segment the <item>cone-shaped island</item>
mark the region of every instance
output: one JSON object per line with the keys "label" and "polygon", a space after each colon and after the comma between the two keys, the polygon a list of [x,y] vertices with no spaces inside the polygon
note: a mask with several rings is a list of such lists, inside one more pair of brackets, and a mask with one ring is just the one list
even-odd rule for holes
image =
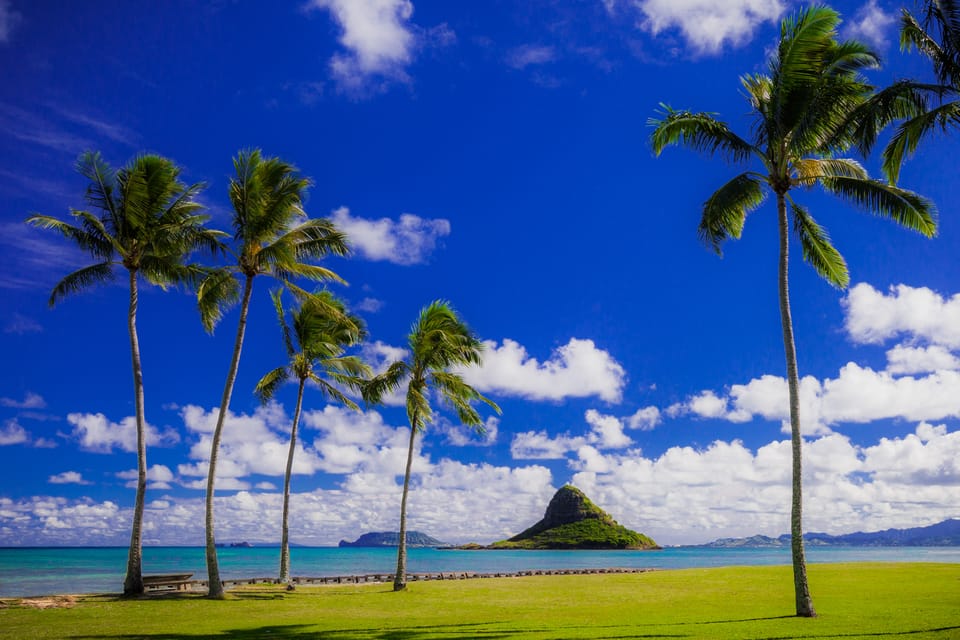
{"label": "cone-shaped island", "polygon": [[557,491],[548,506],[543,519],[521,533],[509,539],[493,543],[487,549],[624,549],[643,550],[660,548],[652,539],[645,535],[631,530],[619,524],[608,514],[598,507],[581,491],[571,485],[565,485]]}

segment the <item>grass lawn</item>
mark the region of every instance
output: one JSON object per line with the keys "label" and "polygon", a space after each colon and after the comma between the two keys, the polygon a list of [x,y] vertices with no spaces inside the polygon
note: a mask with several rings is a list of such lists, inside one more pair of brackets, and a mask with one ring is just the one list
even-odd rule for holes
{"label": "grass lawn", "polygon": [[0,638],[102,639],[107,638],[178,640],[206,638],[238,640],[257,638],[343,640],[497,639],[504,638],[682,638],[743,639],[830,638],[897,638],[946,640],[960,638],[960,564],[815,564],[808,567],[818,619],[793,618],[792,575],[789,567],[742,567],[574,576],[548,576],[411,583],[406,592],[393,593],[388,585],[301,587],[291,593],[270,584],[230,591],[226,601],[211,601],[193,593],[124,600],[114,596],[80,596],[69,606],[36,609],[14,600],[5,600],[0,609]]}

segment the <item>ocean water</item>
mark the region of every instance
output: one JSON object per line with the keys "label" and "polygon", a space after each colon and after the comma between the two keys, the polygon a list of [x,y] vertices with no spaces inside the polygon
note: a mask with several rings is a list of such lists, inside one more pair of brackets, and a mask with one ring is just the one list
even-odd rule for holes
{"label": "ocean water", "polygon": [[[510,572],[539,569],[608,568],[619,567],[670,569],[704,567],[790,564],[789,549],[722,549],[691,547],[676,547],[655,551],[468,551],[425,549],[409,549],[408,572]],[[127,549],[119,547],[91,548],[57,548],[0,548],[0,597],[11,597],[73,593],[118,593],[122,589]],[[396,548],[349,548],[297,547],[291,549],[291,575],[305,577],[344,576],[391,572],[395,569]],[[807,547],[809,563],[864,562],[933,562],[960,563],[960,547]],[[269,578],[278,575],[279,547],[254,547],[250,548],[222,548],[217,551],[222,579]],[[144,573],[193,573],[196,580],[207,578],[203,547],[144,547]]]}

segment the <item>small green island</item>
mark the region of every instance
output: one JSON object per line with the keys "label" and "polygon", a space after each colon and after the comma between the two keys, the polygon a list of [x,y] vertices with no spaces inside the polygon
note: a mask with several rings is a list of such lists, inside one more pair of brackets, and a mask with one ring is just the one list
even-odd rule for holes
{"label": "small green island", "polygon": [[506,549],[547,550],[581,549],[598,550],[618,549],[631,550],[649,550],[661,548],[654,540],[647,536],[624,527],[591,501],[583,492],[571,485],[565,485],[558,490],[551,500],[542,520],[515,536],[486,546],[473,543],[454,547],[461,550],[502,550]]}

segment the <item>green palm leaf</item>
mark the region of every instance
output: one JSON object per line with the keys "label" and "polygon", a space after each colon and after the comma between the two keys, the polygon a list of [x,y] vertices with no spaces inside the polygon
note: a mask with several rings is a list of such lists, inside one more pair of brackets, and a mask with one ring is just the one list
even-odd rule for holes
{"label": "green palm leaf", "polygon": [[750,172],[739,175],[718,189],[705,203],[698,231],[701,240],[719,254],[722,254],[721,243],[728,238],[740,238],[747,215],[761,205],[765,198],[762,180]]}
{"label": "green palm leaf", "polygon": [[831,243],[828,233],[810,216],[808,211],[799,205],[791,201],[794,224],[794,230],[797,235],[801,245],[804,260],[809,264],[828,282],[837,288],[844,289],[849,285],[849,273],[844,259]]}
{"label": "green palm leaf", "polygon": [[845,177],[831,177],[822,181],[825,188],[830,191],[866,210],[891,219],[903,226],[929,237],[936,236],[937,230],[936,209],[932,202],[910,191],[879,181]]}
{"label": "green palm leaf", "polygon": [[654,153],[659,156],[665,147],[676,144],[682,144],[695,150],[712,154],[719,151],[733,161],[742,161],[749,158],[754,149],[751,145],[732,132],[726,124],[715,119],[714,114],[683,111],[676,111],[667,105],[660,103],[665,117],[659,118],[650,118],[647,124],[655,128],[651,138]]}

